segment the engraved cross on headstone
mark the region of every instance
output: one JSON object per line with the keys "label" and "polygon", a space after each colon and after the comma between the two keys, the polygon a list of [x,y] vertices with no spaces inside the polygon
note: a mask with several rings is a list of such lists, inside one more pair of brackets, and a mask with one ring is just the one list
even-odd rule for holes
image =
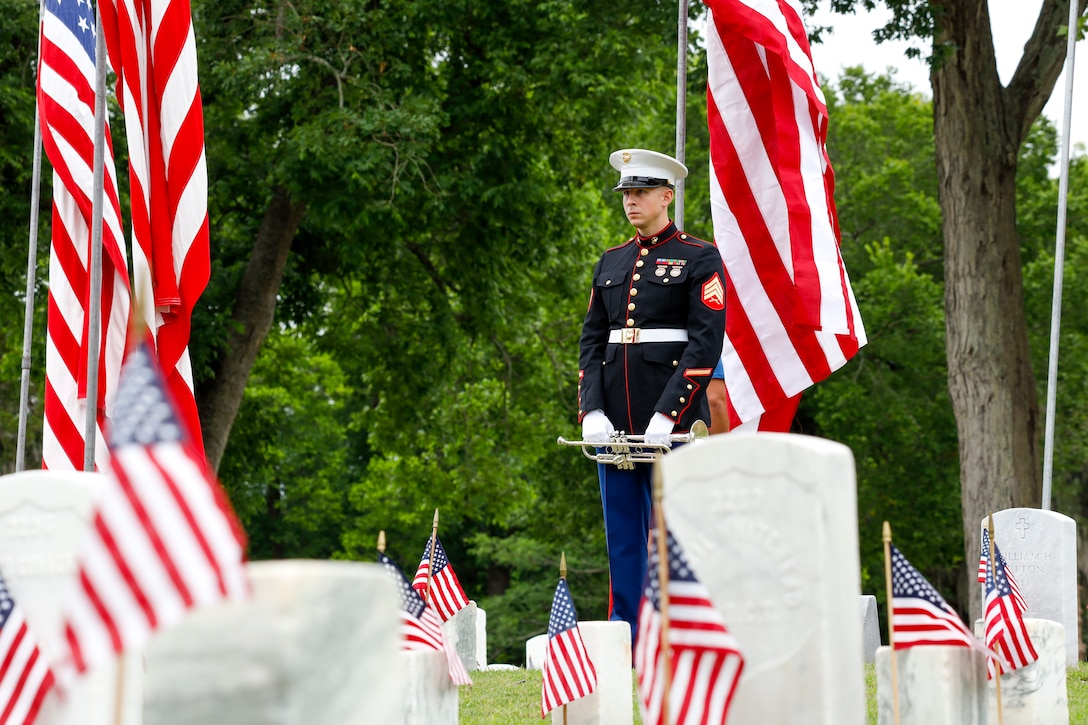
{"label": "engraved cross on headstone", "polygon": [[1021,539],[1026,538],[1026,531],[1030,526],[1027,522],[1026,517],[1022,517],[1016,522],[1015,526]]}

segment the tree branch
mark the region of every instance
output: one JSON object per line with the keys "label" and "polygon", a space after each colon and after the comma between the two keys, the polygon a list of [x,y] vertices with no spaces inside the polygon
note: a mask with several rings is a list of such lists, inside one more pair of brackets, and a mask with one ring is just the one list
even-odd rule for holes
{"label": "tree branch", "polygon": [[[1018,147],[1026,138],[1032,124],[1040,113],[1051,95],[1064,63],[1066,52],[1066,43],[1058,34],[1059,28],[1068,23],[1069,0],[1044,0],[1033,32],[1024,49],[1024,53],[1010,82],[1005,90],[1005,105],[1008,128],[1017,132],[1016,143]],[[1078,16],[1083,16],[1088,5],[1088,0],[1078,0]]]}

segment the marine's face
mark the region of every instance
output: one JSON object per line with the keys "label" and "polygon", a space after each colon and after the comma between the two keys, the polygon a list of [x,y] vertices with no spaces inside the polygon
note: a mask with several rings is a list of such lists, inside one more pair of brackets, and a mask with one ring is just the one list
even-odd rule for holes
{"label": "marine's face", "polygon": [[673,191],[667,187],[627,189],[623,190],[623,203],[626,216],[629,222],[638,229],[644,231],[655,231],[665,225],[660,221],[663,216],[667,222],[667,210],[673,196]]}

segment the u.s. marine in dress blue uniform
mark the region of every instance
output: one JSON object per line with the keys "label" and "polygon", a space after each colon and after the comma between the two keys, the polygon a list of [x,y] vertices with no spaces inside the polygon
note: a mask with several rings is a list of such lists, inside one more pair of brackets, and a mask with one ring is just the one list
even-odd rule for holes
{"label": "u.s. marine in dress blue uniform", "polygon": [[[622,176],[615,190],[624,192],[624,211],[638,233],[624,243],[605,251],[594,270],[591,294],[580,342],[579,419],[583,426],[583,439],[602,443],[613,429],[646,436],[646,442],[662,441],[671,433],[686,433],[697,419],[711,423],[706,389],[721,355],[725,328],[723,260],[713,244],[678,230],[667,214],[674,181],[686,176],[687,168],[671,157],[639,149],[616,151],[609,160]],[[611,619],[629,622],[634,640],[646,562],[652,500],[652,464],[640,463],[628,471],[609,464],[598,464],[610,569]]]}

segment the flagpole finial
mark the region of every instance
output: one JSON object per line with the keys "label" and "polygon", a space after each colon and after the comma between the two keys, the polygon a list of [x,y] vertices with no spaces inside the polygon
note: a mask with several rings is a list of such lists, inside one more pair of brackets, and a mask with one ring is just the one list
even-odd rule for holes
{"label": "flagpole finial", "polygon": [[386,536],[384,530],[380,530],[378,535],[377,542],[377,548],[379,552],[384,553],[386,548]]}
{"label": "flagpole finial", "polygon": [[436,530],[438,526],[439,518],[439,510],[437,507],[434,512],[433,523],[433,528]]}
{"label": "flagpole finial", "polygon": [[560,571],[560,577],[565,579],[567,574],[567,565],[565,556],[565,552],[561,552]]}
{"label": "flagpole finial", "polygon": [[994,532],[993,515],[991,511],[988,515],[988,531],[991,542],[991,547],[994,537]]}
{"label": "flagpole finial", "polygon": [[890,525],[888,521],[884,521],[882,527],[882,540],[885,542],[891,542],[891,530]]}

